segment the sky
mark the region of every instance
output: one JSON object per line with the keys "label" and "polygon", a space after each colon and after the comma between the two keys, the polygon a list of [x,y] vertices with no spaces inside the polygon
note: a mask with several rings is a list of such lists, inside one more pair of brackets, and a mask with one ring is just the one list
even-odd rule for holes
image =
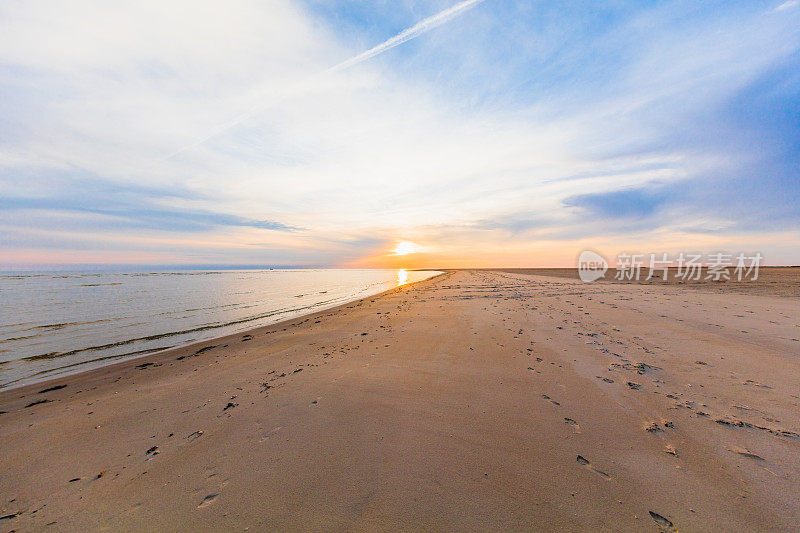
{"label": "sky", "polygon": [[316,0],[121,2],[0,0],[0,268],[58,268],[92,265],[239,265],[363,267],[573,266],[580,251],[592,248],[611,258],[620,253],[761,252],[767,265],[800,264],[800,0],[754,1]]}

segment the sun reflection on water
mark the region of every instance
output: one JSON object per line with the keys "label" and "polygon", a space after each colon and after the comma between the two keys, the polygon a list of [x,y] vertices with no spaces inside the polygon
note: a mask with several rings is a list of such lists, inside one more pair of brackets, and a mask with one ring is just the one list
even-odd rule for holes
{"label": "sun reflection on water", "polygon": [[397,285],[400,286],[406,284],[408,281],[408,274],[406,270],[404,269],[399,269],[397,275]]}

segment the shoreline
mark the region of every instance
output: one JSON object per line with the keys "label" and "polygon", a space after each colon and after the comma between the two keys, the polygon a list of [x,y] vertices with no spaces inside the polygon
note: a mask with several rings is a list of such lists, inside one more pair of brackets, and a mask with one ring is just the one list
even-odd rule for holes
{"label": "shoreline", "polygon": [[800,301],[778,295],[702,292],[670,285],[594,284],[520,272],[454,271],[306,316],[32,386],[0,392],[0,495],[1,524],[11,529],[38,530],[54,524],[60,530],[232,530],[401,530],[793,530],[800,519],[800,417],[797,396]]}
{"label": "shoreline", "polygon": [[[157,355],[168,351],[181,349],[241,334],[246,334],[259,329],[277,325],[325,311],[331,310],[369,298],[378,296],[401,287],[397,286],[374,294],[335,304],[329,307],[324,306],[315,308],[315,310],[308,313],[302,313],[289,318],[285,318],[273,323],[246,329],[233,333],[180,343],[166,348],[158,348],[137,352],[108,356],[84,362],[80,362],[50,370],[44,370],[30,376],[16,380],[0,386],[0,395],[5,391],[15,390],[24,387],[30,386],[34,387],[64,377],[72,376],[135,360]],[[79,368],[74,371],[60,372],[54,375],[42,376],[41,380],[35,377],[44,373],[56,372],[73,366],[77,367],[88,366],[88,368]],[[424,270],[428,272],[440,272],[442,273],[418,281],[407,283],[401,286],[410,285],[433,279],[446,273],[449,271],[431,270]],[[8,363],[19,361],[14,359]],[[118,362],[113,359],[120,359]],[[107,364],[102,361],[109,361]]]}
{"label": "shoreline", "polygon": [[[144,359],[162,356],[168,357],[172,351],[188,350],[215,342],[225,342],[238,336],[257,333],[273,328],[281,327],[294,320],[312,318],[316,315],[336,310],[370,298],[378,297],[402,287],[414,285],[438,278],[449,273],[451,271],[436,271],[441,273],[422,280],[408,283],[367,296],[337,304],[331,307],[320,308],[310,313],[300,314],[290,318],[286,318],[274,323],[242,330],[242,331],[176,345],[139,354],[126,354],[115,356],[109,356],[109,358],[125,358],[124,360],[116,361],[70,372],[66,372],[53,376],[48,376],[40,380],[36,380],[17,385],[12,383],[0,388],[0,407],[2,404],[3,393],[27,388],[34,389],[50,386],[58,385],[59,380],[79,376],[84,374],[107,369],[128,363],[139,362]],[[90,365],[93,361],[88,361],[77,365]],[[33,378],[36,374],[28,378],[22,378],[26,380]],[[131,366],[126,364],[125,368]]]}

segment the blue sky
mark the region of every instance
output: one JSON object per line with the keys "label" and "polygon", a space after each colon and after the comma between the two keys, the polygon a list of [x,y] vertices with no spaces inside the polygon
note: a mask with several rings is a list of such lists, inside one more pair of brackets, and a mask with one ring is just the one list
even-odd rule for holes
{"label": "blue sky", "polygon": [[[742,2],[353,1],[185,2],[22,2],[0,1],[0,265],[10,268],[94,263],[379,266],[395,264],[391,252],[400,241],[414,242],[413,266],[571,266],[580,250],[593,247],[612,257],[620,252],[761,251],[770,264],[800,264],[800,31],[800,1]],[[412,38],[392,47],[380,47],[410,28]]]}

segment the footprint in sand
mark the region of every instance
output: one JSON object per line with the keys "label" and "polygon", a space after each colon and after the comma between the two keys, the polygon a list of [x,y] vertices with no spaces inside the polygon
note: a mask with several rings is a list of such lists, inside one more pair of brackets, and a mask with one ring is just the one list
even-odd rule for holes
{"label": "footprint in sand", "polygon": [[670,531],[677,531],[671,521],[665,517],[659,514],[652,511],[648,511],[650,515],[653,519],[663,530]]}
{"label": "footprint in sand", "polygon": [[590,461],[578,454],[576,459],[578,463],[600,476],[607,480],[611,480],[611,476],[604,472],[592,466]]}
{"label": "footprint in sand", "polygon": [[663,432],[663,429],[659,426],[657,422],[653,422],[649,423],[645,423],[643,426],[645,431],[646,431],[652,434]]}
{"label": "footprint in sand", "polygon": [[200,509],[206,507],[210,505],[216,500],[219,495],[219,493],[214,493],[207,495],[198,506],[197,508]]}
{"label": "footprint in sand", "polygon": [[557,406],[560,406],[560,403],[554,400],[547,395],[546,394],[542,394],[541,397],[549,401],[553,404]]}

